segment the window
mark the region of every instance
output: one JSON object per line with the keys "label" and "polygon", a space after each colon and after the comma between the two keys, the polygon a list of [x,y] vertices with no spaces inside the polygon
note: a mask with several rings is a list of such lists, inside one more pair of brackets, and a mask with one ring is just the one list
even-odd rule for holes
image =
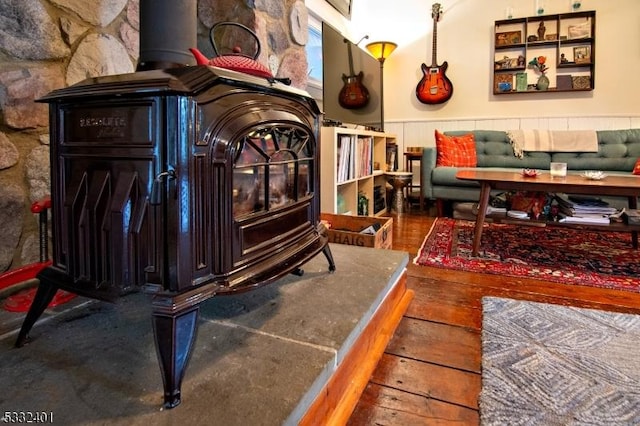
{"label": "window", "polygon": [[323,76],[322,61],[322,37],[321,22],[315,17],[309,16],[309,25],[308,29],[309,33],[308,41],[305,47],[308,65],[308,81],[307,90],[312,97],[318,101],[322,101],[322,80]]}

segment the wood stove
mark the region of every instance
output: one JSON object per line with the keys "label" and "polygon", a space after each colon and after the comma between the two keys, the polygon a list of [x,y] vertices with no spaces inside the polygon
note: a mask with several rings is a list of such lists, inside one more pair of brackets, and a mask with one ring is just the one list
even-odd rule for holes
{"label": "wood stove", "polygon": [[211,297],[253,289],[291,273],[302,273],[301,265],[322,251],[326,257],[331,271],[335,269],[324,226],[319,223],[319,132],[321,115],[314,100],[305,93],[275,81],[208,66],[189,66],[88,79],[68,88],[56,90],[41,100],[50,103],[52,199],[53,264],[39,273],[40,286],[15,345],[21,346],[28,340],[27,334],[59,288],[92,298],[114,301],[124,293],[141,289],[151,294],[155,340],[164,383],[164,405],[170,408],[179,404],[181,383],[196,334],[199,304]]}

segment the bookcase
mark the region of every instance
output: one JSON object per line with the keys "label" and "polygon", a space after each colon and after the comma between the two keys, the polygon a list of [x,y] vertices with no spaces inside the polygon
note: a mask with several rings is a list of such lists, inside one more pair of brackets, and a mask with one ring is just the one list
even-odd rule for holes
{"label": "bookcase", "polygon": [[386,211],[386,181],[384,173],[389,163],[393,169],[397,159],[392,157],[396,151],[390,148],[396,147],[396,136],[382,132],[334,127],[323,127],[321,131],[320,156],[320,175],[321,211],[326,213],[377,216],[384,215]]}
{"label": "bookcase", "polygon": [[[592,91],[595,86],[595,47],[596,15],[595,11],[578,12],[528,17],[495,21],[493,91],[494,95],[579,91]],[[545,57],[548,69],[546,73],[549,79],[549,87],[541,90],[536,84],[539,74],[530,66],[530,62],[537,57]]]}

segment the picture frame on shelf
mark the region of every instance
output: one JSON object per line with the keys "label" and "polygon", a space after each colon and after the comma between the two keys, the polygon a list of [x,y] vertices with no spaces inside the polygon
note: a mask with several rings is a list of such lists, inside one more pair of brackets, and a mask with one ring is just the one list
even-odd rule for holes
{"label": "picture frame on shelf", "polygon": [[496,37],[495,44],[497,46],[506,46],[511,45],[518,44],[522,43],[522,31],[509,31],[507,32],[502,32],[496,33]]}
{"label": "picture frame on shelf", "polygon": [[567,30],[568,32],[568,39],[572,40],[576,39],[591,38],[591,23],[588,19],[586,22],[576,25],[569,25]]}
{"label": "picture frame on shelf", "polygon": [[583,64],[591,62],[591,46],[577,46],[579,47],[574,47],[573,51],[574,55],[574,62],[577,64]]}

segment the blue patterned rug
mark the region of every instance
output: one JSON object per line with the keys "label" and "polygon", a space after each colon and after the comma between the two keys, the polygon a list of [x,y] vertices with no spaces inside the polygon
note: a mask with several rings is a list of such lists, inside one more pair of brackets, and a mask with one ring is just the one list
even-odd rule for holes
{"label": "blue patterned rug", "polygon": [[640,316],[490,297],[484,297],[483,302],[482,354],[482,389],[480,397],[481,425],[626,425],[640,425]]}

